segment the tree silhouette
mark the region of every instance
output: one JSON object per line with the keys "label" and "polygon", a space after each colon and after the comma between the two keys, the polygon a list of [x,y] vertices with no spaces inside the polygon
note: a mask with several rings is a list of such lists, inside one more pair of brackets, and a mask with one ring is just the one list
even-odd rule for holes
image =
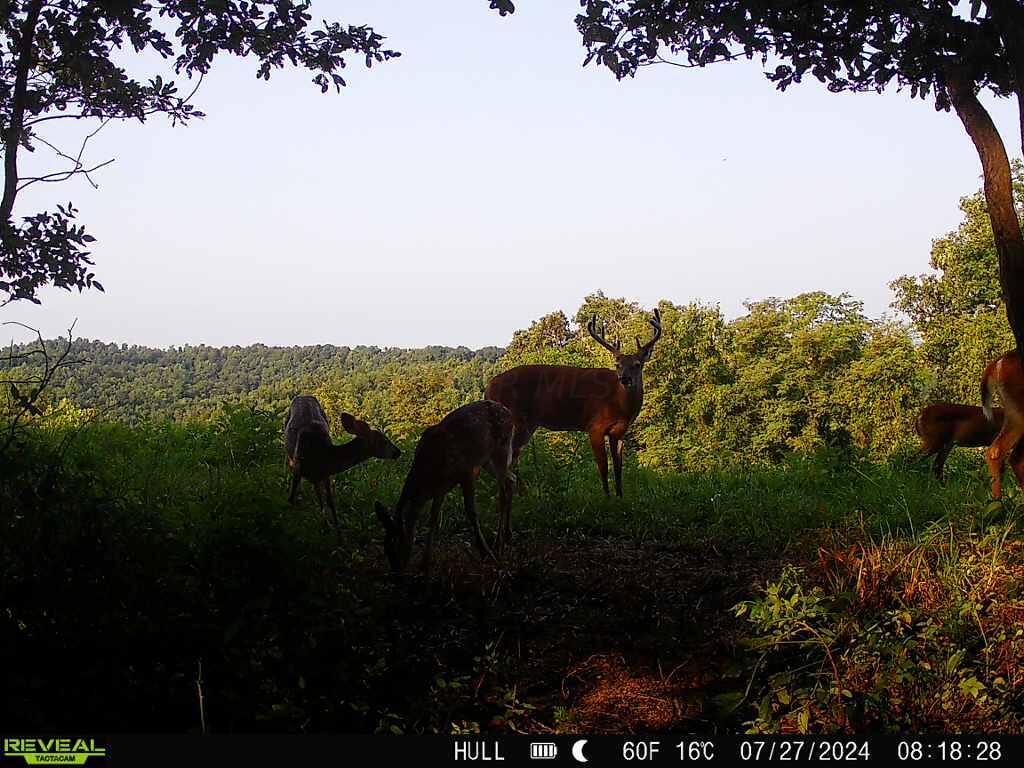
{"label": "tree silhouette", "polygon": [[[3,193],[0,199],[0,306],[19,299],[39,303],[37,292],[46,283],[65,289],[103,288],[93,275],[89,246],[94,240],[76,220],[76,209],[69,204],[14,220],[17,195],[28,186],[88,175],[106,163],[88,164],[83,157],[90,138],[109,121],[146,119],[159,114],[180,125],[203,115],[191,102],[199,83],[220,55],[254,59],[257,77],[267,80],[273,71],[287,65],[308,69],[322,92],[346,85],[341,73],[349,57],[360,56],[367,66],[400,55],[383,46],[383,38],[368,26],[326,22],[314,27],[308,0],[0,0],[0,146],[3,156]],[[145,54],[155,54],[172,64],[174,73],[193,81],[185,91],[159,73],[142,80],[122,66],[126,50],[139,67],[146,64]],[[51,149],[63,167],[49,173],[29,177],[19,171],[19,153]],[[88,124],[77,150],[65,151],[46,137],[55,120]]]}

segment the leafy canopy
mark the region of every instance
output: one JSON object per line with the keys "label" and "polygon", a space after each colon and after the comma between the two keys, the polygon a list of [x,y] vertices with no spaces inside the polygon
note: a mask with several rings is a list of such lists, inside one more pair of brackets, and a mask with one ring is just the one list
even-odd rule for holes
{"label": "leafy canopy", "polygon": [[991,14],[981,14],[981,2],[973,0],[969,18],[960,13],[957,0],[905,0],[870,2],[817,2],[795,3],[790,0],[727,0],[720,2],[684,2],[680,0],[581,0],[582,11],[575,19],[587,50],[586,62],[597,61],[612,70],[618,78],[633,76],[640,67],[666,61],[663,52],[684,58],[683,66],[701,67],[720,61],[742,58],[760,60],[768,78],[782,90],[810,75],[827,85],[830,91],[879,91],[893,83],[923,97],[934,91],[938,108],[948,109],[950,104],[945,85],[945,69],[951,62],[966,63],[975,82],[1005,96],[1013,90],[1013,80],[997,25]]}

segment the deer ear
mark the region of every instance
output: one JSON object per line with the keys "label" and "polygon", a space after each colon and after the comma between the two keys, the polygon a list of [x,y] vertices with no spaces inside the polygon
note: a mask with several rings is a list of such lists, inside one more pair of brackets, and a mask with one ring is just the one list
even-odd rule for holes
{"label": "deer ear", "polygon": [[356,427],[357,420],[351,414],[343,412],[341,415],[341,422],[344,429],[351,434],[357,434]]}
{"label": "deer ear", "polygon": [[349,432],[357,436],[365,438],[369,438],[373,431],[367,422],[361,420],[353,417],[351,428],[346,428]]}

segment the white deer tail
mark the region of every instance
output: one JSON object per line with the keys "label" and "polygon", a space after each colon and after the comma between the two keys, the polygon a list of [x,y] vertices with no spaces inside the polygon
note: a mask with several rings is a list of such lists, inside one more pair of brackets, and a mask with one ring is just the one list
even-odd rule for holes
{"label": "white deer tail", "polygon": [[993,392],[989,380],[993,371],[993,366],[989,366],[984,373],[981,382],[981,393],[983,413],[986,419],[991,423],[993,422],[993,412],[992,408]]}
{"label": "white deer tail", "polygon": [[510,469],[512,465],[513,453],[513,447],[515,435],[515,429],[514,426],[509,438],[506,451],[506,469]]}

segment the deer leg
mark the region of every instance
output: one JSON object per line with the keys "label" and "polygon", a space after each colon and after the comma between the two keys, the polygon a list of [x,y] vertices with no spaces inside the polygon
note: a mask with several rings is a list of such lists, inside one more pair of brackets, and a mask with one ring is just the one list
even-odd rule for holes
{"label": "deer leg", "polygon": [[527,424],[516,422],[514,425],[514,431],[512,441],[512,466],[516,465],[525,446],[531,439],[534,429],[530,428]]}
{"label": "deer leg", "polygon": [[[514,432],[512,446],[511,463],[511,467],[517,467],[522,452],[526,445],[531,440],[534,430],[523,424],[516,423]],[[517,473],[515,477],[515,487],[522,496],[525,492],[524,486]],[[534,453],[534,463],[536,463],[536,457]]]}
{"label": "deer leg", "polygon": [[510,516],[511,510],[511,500],[514,492],[515,478],[511,472],[505,467],[506,457],[502,454],[491,460],[488,467],[491,473],[495,478],[498,485],[498,526],[495,547],[497,554],[501,555],[511,540]]}
{"label": "deer leg", "polygon": [[289,499],[289,505],[293,507],[296,503],[298,490],[301,480],[299,473],[293,473],[291,477],[291,483]]}
{"label": "deer leg", "polygon": [[954,446],[952,442],[941,447],[935,456],[935,460],[933,466],[933,472],[937,480],[941,483],[943,480],[943,473],[944,465]]}
{"label": "deer leg", "polygon": [[1001,498],[1001,476],[1003,468],[1002,458],[997,458],[998,454],[997,449],[990,447],[987,458],[991,482],[991,492],[993,500],[997,500]]}
{"label": "deer leg", "polygon": [[333,524],[336,530],[338,528],[339,524],[332,486],[332,480],[329,478],[323,481],[325,494],[328,506],[331,513]]}
{"label": "deer leg", "polygon": [[499,553],[503,553],[511,544],[512,538],[511,521],[511,510],[515,481],[514,477],[507,475],[500,480],[501,484],[499,491],[499,530],[500,540],[498,544]]}
{"label": "deer leg", "polygon": [[923,441],[921,446],[908,461],[908,463],[916,463],[922,461],[935,454],[942,446],[935,446],[927,441]]}
{"label": "deer leg", "polygon": [[421,571],[425,574],[429,572],[432,559],[432,549],[435,534],[440,524],[442,507],[444,496],[439,494],[432,501],[428,531],[423,556],[421,562]]}
{"label": "deer leg", "polygon": [[1001,496],[1001,482],[1004,465],[1007,458],[1020,439],[1021,433],[1011,428],[1007,428],[1009,424],[1004,424],[1004,427],[991,445],[986,454],[986,458],[991,479],[992,498],[998,500]]}
{"label": "deer leg", "polygon": [[461,483],[464,499],[464,507],[466,516],[477,547],[482,556],[488,556],[496,561],[494,554],[486,542],[481,531],[475,503],[475,491],[474,480],[471,473]]}
{"label": "deer leg", "polygon": [[323,514],[324,504],[323,493],[321,483],[314,481],[312,484],[314,488],[316,494],[319,507],[320,513]]}
{"label": "deer leg", "polygon": [[1010,465],[1021,489],[1024,490],[1024,440],[1018,442],[1010,455]]}
{"label": "deer leg", "polygon": [[603,489],[606,497],[610,496],[608,480],[608,462],[605,444],[604,432],[595,432],[590,433],[590,440],[596,464],[601,477]]}
{"label": "deer leg", "polygon": [[609,445],[612,456],[616,494],[620,499],[623,495],[622,490],[622,468],[624,445],[624,441],[619,437],[609,433]]}

